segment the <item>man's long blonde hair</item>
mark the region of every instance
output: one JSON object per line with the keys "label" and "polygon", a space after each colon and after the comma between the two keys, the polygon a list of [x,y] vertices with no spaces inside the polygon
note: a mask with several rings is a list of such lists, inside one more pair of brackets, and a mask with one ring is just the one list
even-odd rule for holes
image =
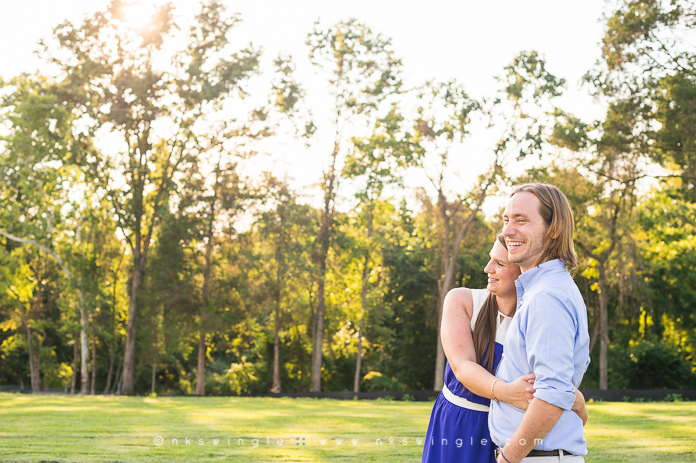
{"label": "man's long blonde hair", "polygon": [[562,191],[550,184],[530,183],[515,187],[510,197],[518,193],[527,192],[534,194],[540,201],[541,205],[539,210],[547,229],[543,242],[545,249],[537,265],[550,260],[559,259],[571,270],[576,268],[578,264],[573,242],[574,228],[574,222],[573,213],[569,201]]}

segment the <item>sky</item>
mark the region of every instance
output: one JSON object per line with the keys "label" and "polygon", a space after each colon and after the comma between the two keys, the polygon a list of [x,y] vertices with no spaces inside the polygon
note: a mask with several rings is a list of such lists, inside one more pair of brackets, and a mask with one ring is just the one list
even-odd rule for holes
{"label": "sky", "polygon": [[[255,0],[242,2],[226,1],[228,11],[240,13],[243,21],[230,35],[233,44],[241,48],[250,43],[263,50],[262,68],[270,71],[273,58],[280,52],[290,53],[297,63],[297,78],[307,90],[307,105],[313,110],[319,129],[317,138],[308,149],[302,143],[280,143],[256,159],[251,170],[271,170],[280,176],[286,176],[296,188],[307,193],[310,202],[317,202],[318,196],[312,188],[320,179],[323,163],[331,150],[331,135],[322,122],[327,116],[324,94],[319,90],[325,87],[308,62],[305,40],[315,21],[327,26],[343,19],[356,18],[392,40],[397,55],[401,57],[407,84],[416,85],[429,79],[461,81],[472,97],[491,96],[498,86],[495,79],[521,50],[536,50],[546,59],[548,69],[568,82],[567,92],[557,102],[560,106],[586,120],[601,118],[603,109],[580,84],[581,78],[600,57],[599,43],[603,34],[602,16],[607,7],[604,0],[567,1],[563,0],[498,1],[494,2],[431,0],[427,2],[408,0],[297,1]],[[105,8],[107,0],[0,0],[0,76],[6,79],[23,72],[51,72],[50,68],[33,53],[40,39],[49,37],[53,28],[64,20],[79,21],[86,15]],[[475,134],[455,152],[450,167],[452,193],[463,193],[470,188],[489,163],[492,142],[490,134]],[[194,1],[174,0],[175,13],[185,20],[192,17],[200,5]],[[418,186],[428,187],[427,178],[413,171],[405,180],[409,192]],[[487,209],[493,212],[500,202],[493,201]]]}

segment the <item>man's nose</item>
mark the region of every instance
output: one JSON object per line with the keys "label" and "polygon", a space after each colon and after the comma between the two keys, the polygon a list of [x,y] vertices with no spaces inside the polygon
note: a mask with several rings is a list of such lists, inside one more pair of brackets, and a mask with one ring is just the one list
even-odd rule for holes
{"label": "man's nose", "polygon": [[507,236],[514,235],[514,228],[512,224],[512,221],[509,221],[503,225],[502,234],[507,237]]}

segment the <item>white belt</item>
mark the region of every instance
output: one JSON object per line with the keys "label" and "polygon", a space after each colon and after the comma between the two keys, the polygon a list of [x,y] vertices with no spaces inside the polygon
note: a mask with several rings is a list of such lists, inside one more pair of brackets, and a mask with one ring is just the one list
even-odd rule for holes
{"label": "white belt", "polygon": [[489,406],[484,405],[473,402],[466,399],[458,396],[451,392],[448,388],[446,384],[443,384],[442,393],[445,398],[450,402],[463,408],[474,410],[476,411],[489,412]]}

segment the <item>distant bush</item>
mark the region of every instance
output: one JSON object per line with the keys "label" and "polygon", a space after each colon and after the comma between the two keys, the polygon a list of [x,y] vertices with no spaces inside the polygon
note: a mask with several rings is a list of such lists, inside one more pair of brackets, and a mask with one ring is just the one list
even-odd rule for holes
{"label": "distant bush", "polygon": [[653,343],[642,341],[630,347],[627,352],[629,364],[629,388],[636,389],[670,388],[684,390],[696,386],[696,376],[692,372],[691,365],[675,347],[665,342]]}
{"label": "distant bush", "polygon": [[401,391],[405,390],[405,386],[397,380],[388,377],[377,371],[373,371],[366,374],[363,378],[361,385],[361,389],[368,392],[381,391]]}
{"label": "distant bush", "polygon": [[243,357],[241,363],[233,363],[221,372],[216,372],[224,362],[214,362],[209,369],[214,370],[206,373],[206,382],[205,387],[207,395],[243,395],[249,393],[253,383],[257,380],[256,365],[249,362]]}
{"label": "distant bush", "polygon": [[664,398],[664,402],[680,402],[685,401],[685,400],[682,395],[677,393],[672,393],[674,394],[669,394]]}
{"label": "distant bush", "polygon": [[[690,363],[678,349],[666,342],[653,343],[646,341],[640,341],[629,346],[610,345],[608,351],[608,388],[612,390],[623,389],[645,389],[668,388],[687,390],[696,388],[696,374],[692,373],[692,368]],[[588,389],[599,389],[599,368],[598,349],[595,349],[595,353],[581,386]]]}
{"label": "distant bush", "polygon": [[402,398],[403,401],[409,402],[413,402],[416,400],[414,396],[409,394],[405,394]]}

